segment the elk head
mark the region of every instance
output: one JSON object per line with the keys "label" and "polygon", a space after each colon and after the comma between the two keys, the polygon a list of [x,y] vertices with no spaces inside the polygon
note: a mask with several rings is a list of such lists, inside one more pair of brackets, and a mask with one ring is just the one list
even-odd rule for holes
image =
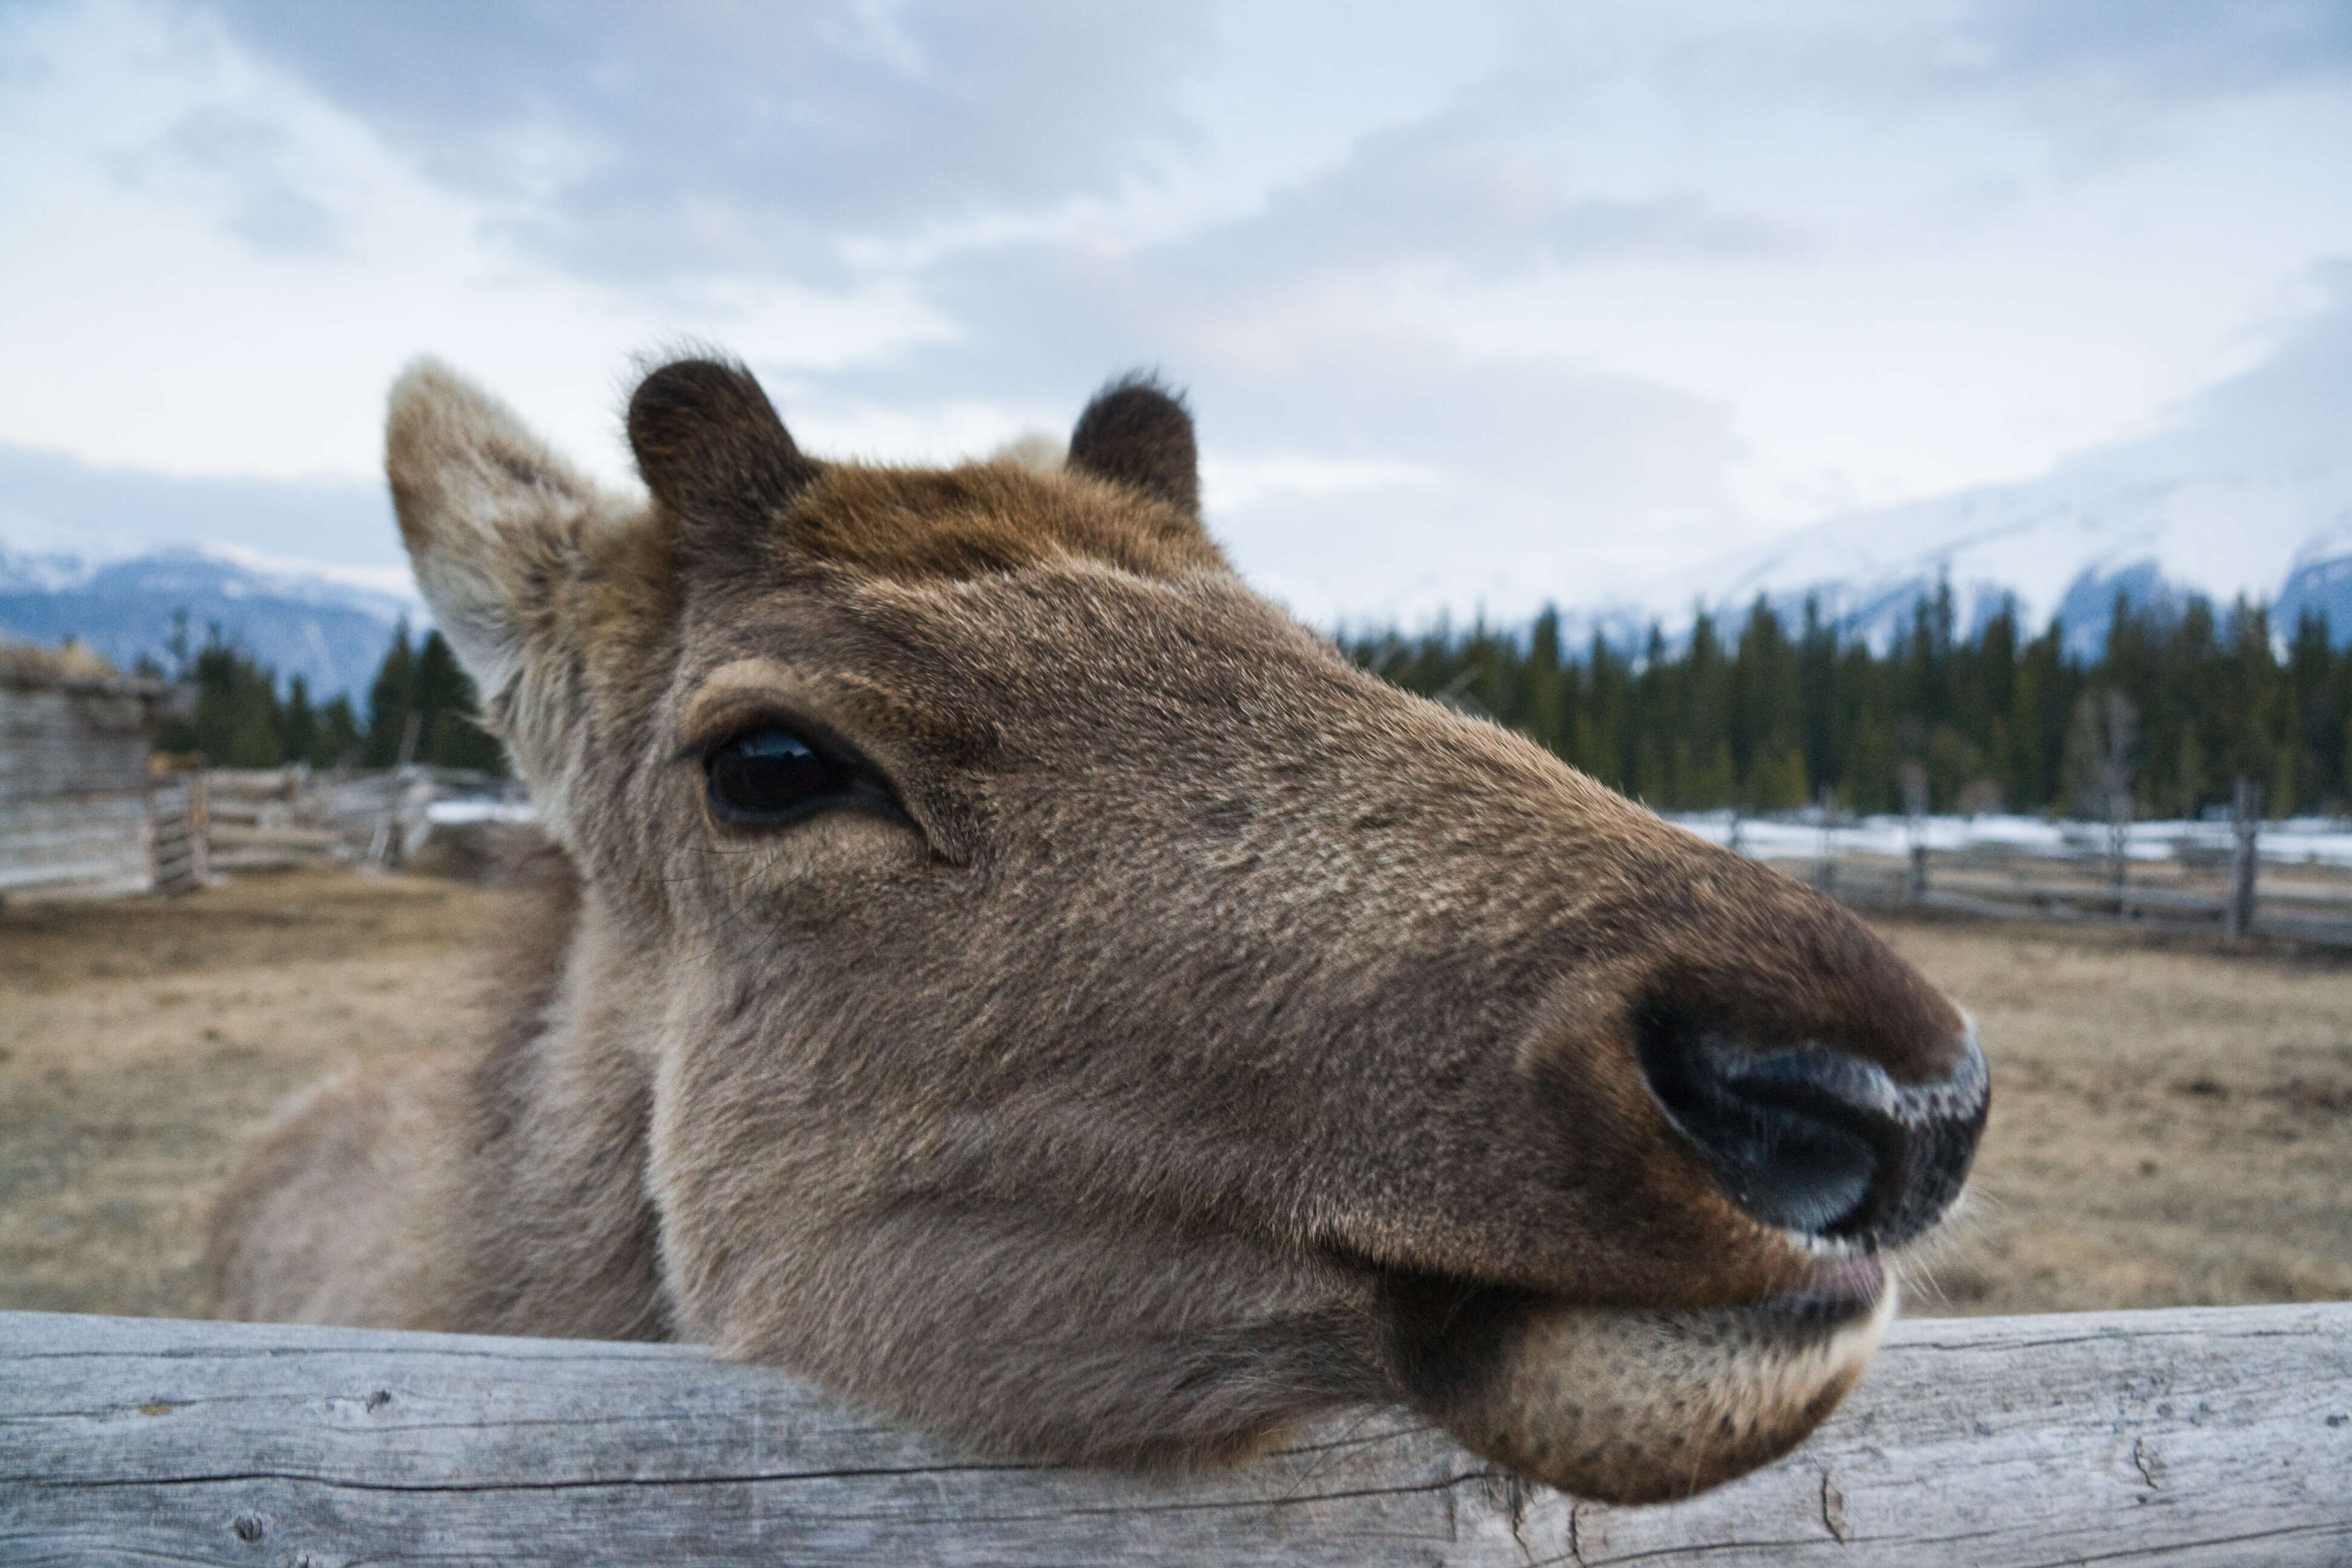
{"label": "elk head", "polygon": [[1643,1500],[1691,1493],[1785,1452],[1857,1378],[1895,1306],[1880,1258],[1930,1226],[1958,1193],[1986,1109],[1986,1068],[1962,1016],[1869,931],[1826,899],[1678,830],[1514,735],[1382,685],[1238,581],[1201,526],[1190,417],[1150,384],[1116,385],[1086,410],[1058,472],[999,462],[922,471],[819,462],[803,454],[745,370],[692,360],[656,369],[635,394],[627,425],[649,500],[600,492],[478,392],[425,363],[394,391],[388,461],[401,523],[425,593],[581,877],[598,943],[568,981],[651,1084],[646,1183],[658,1210],[664,1288],[675,1329],[992,1451],[1080,1462],[1181,1464],[1245,1456],[1298,1418],[1356,1401],[1406,1400],[1480,1451],[1586,1497]]}

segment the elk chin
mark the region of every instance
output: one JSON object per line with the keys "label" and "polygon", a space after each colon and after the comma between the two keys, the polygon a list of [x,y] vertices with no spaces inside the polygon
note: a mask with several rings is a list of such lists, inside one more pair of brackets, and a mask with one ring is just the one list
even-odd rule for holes
{"label": "elk chin", "polygon": [[1620,1505],[1686,1499],[1789,1453],[1828,1416],[1857,1381],[1895,1313],[1897,1293],[1890,1280],[1872,1296],[1832,1300],[1797,1295],[1753,1306],[1701,1311],[1652,1310],[1573,1306],[1513,1289],[1397,1290],[1398,1363],[1418,1405],[1471,1449],[1580,1499]]}

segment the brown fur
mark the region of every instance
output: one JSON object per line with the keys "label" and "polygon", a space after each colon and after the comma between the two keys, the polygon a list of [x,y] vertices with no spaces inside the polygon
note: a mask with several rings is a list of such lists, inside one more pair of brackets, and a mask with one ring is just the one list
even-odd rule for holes
{"label": "brown fur", "polygon": [[1111,384],[1094,398],[1072,433],[1067,458],[1069,468],[1117,482],[1163,503],[1196,523],[1200,515],[1197,447],[1189,414],[1180,398],[1149,377],[1132,377]]}
{"label": "brown fur", "polygon": [[[403,531],[441,624],[475,675],[564,856],[538,949],[508,967],[514,1017],[479,1056],[332,1087],[287,1115],[247,1163],[217,1215],[208,1266],[222,1313],[467,1331],[702,1339],[992,1451],[1077,1461],[1177,1464],[1242,1456],[1302,1416],[1360,1400],[1410,1399],[1483,1450],[1591,1496],[1675,1496],[1736,1474],[1796,1442],[1856,1376],[1892,1304],[1824,1326],[1770,1304],[1817,1286],[1837,1252],[1759,1224],[1731,1201],[1644,1084],[1633,1038],[1666,1014],[1763,1047],[1811,1043],[1927,1083],[1962,1059],[1963,1021],[1918,975],[1830,901],[1676,830],[1515,736],[1384,687],[1238,583],[1197,523],[1189,420],[1156,391],[1123,384],[1081,421],[1069,469],[1042,474],[1009,462],[921,472],[810,463],[743,374],[709,364],[657,371],[631,413],[651,507],[597,493],[486,397],[428,364],[396,389],[387,449]],[[775,830],[730,827],[705,808],[701,754],[731,733],[770,722],[853,750],[889,785],[898,815],[836,811]]]}

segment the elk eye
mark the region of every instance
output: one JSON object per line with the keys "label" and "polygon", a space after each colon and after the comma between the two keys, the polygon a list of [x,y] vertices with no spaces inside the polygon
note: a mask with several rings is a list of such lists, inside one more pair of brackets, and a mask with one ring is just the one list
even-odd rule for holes
{"label": "elk eye", "polygon": [[848,805],[859,795],[862,781],[855,772],[825,758],[802,738],[782,728],[751,730],[725,741],[706,754],[707,796],[713,809],[725,821],[753,825],[772,825],[793,821],[834,805]]}

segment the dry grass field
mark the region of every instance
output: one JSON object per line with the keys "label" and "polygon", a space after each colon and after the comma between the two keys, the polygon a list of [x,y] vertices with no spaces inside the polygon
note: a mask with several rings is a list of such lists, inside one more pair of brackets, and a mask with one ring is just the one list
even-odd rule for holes
{"label": "dry grass field", "polygon": [[[2097,932],[1902,922],[1889,936],[1977,1016],[1994,1064],[1995,1106],[1970,1209],[1913,1289],[1914,1311],[2023,1311],[2352,1297],[2352,962],[2277,952],[2248,955]],[[232,883],[184,900],[0,910],[0,1308],[172,1315],[189,1312],[202,1218],[238,1145],[285,1093],[345,1063],[428,1049],[467,1038],[479,984],[470,956],[509,911],[511,893],[418,878],[306,875]]]}
{"label": "dry grass field", "polygon": [[2352,1299],[2352,956],[2310,952],[2229,953],[2210,939],[2149,939],[2117,931],[1973,923],[1887,924],[1885,934],[1976,1016],[1993,1068],[1993,1108],[1967,1209],[1913,1293],[1913,1312],[2013,1312]]}
{"label": "dry grass field", "polygon": [[467,1037],[478,982],[468,958],[517,895],[447,881],[319,872],[231,882],[181,900],[28,906],[0,910],[0,1308],[188,1315],[204,1218],[239,1145],[289,1091],[346,1065],[454,1044]]}

